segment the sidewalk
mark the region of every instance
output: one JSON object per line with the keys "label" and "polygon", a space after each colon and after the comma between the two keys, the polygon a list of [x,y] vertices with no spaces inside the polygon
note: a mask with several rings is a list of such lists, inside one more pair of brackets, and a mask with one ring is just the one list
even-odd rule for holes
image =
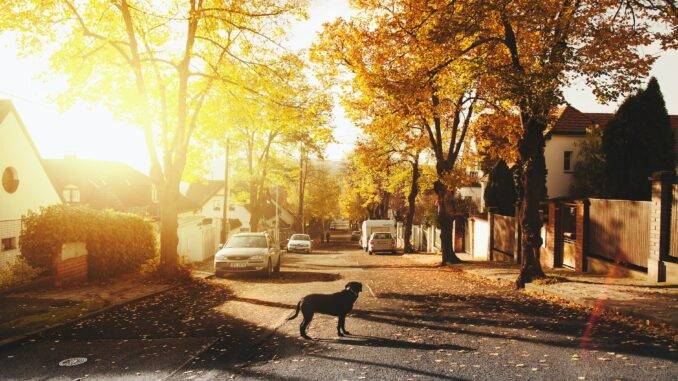
{"label": "sidewalk", "polygon": [[61,289],[50,289],[22,292],[0,295],[0,346],[15,342],[42,331],[51,328],[98,313],[123,304],[165,291],[171,288],[172,284],[157,283],[144,280],[137,275],[129,275],[106,283],[93,283],[77,287]]}
{"label": "sidewalk", "polygon": [[[526,284],[525,291],[555,297],[585,306],[604,310],[642,320],[649,324],[663,323],[678,329],[678,284],[664,283],[653,283],[641,280],[625,278],[612,278],[604,276],[579,273],[566,269],[545,270],[549,279]],[[519,272],[519,266],[511,263],[501,262],[473,261],[466,254],[457,254],[465,263],[451,266],[466,273],[493,281],[513,288]],[[410,255],[413,260],[423,263],[432,264],[440,260],[438,255],[422,255]]]}

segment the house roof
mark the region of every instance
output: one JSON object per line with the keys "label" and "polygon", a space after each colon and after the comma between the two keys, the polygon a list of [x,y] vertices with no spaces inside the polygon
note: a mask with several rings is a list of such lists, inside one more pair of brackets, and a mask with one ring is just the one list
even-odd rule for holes
{"label": "house roof", "polygon": [[[11,101],[7,99],[0,99],[0,123],[2,123],[10,112],[14,114],[18,123],[19,127],[25,136],[33,152],[37,158],[46,174],[47,172],[44,161],[40,155],[38,151],[19,114]],[[52,178],[48,174],[48,177],[52,183],[60,200],[63,201],[63,198]]]}
{"label": "house roof", "polygon": [[110,208],[121,210],[148,206],[153,204],[151,197],[152,182],[146,175],[125,164],[116,162],[82,159],[69,157],[62,159],[48,159],[44,160],[46,171],[60,192],[66,187],[70,185],[78,187],[80,194],[80,202],[99,209]]}
{"label": "house roof", "polygon": [[[549,127],[546,132],[547,137],[551,135],[585,135],[587,128],[593,125],[604,125],[615,115],[612,113],[585,113],[568,104],[554,110],[552,114],[554,120]],[[678,156],[678,115],[669,115],[671,125],[674,132],[674,150]]]}
{"label": "house roof", "polygon": [[224,188],[224,181],[218,180],[209,180],[204,183],[193,183],[189,184],[187,189],[184,196],[198,207],[196,208],[200,208],[222,189]]}

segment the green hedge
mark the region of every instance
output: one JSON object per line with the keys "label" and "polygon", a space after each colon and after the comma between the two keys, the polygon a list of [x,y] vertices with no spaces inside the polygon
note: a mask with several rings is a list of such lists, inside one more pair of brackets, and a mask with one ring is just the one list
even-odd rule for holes
{"label": "green hedge", "polygon": [[156,255],[156,242],[154,230],[151,223],[136,215],[107,210],[101,211],[88,208],[63,205],[55,205],[42,209],[40,213],[30,213],[24,217],[20,240],[22,255],[31,266],[51,269],[53,256],[58,253],[63,243],[71,242],[85,242],[88,252],[88,267],[90,279],[103,279],[139,270],[142,264]]}

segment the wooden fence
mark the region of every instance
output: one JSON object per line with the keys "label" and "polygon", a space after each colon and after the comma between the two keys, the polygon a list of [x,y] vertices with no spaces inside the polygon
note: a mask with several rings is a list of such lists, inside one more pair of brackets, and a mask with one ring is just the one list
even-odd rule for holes
{"label": "wooden fence", "polygon": [[651,202],[644,201],[590,199],[589,219],[590,217],[589,234],[590,240],[589,252],[616,262],[630,264],[641,267],[647,268],[647,264],[650,244],[649,239]]}
{"label": "wooden fence", "polygon": [[495,250],[507,255],[512,256],[515,251],[516,243],[515,217],[493,214],[492,235],[492,250]]}
{"label": "wooden fence", "polygon": [[669,255],[675,259],[678,259],[678,184],[674,184],[672,191],[672,210],[671,214],[672,218],[671,226],[670,243]]}

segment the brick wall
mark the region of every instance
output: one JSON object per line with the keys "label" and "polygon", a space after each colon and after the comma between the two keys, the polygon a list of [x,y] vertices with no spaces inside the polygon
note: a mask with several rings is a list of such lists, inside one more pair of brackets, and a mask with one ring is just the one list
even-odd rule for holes
{"label": "brick wall", "polygon": [[54,259],[54,272],[55,286],[59,287],[84,283],[87,280],[88,272],[87,252],[84,243],[67,243],[62,246],[61,252]]}
{"label": "brick wall", "polygon": [[578,200],[576,204],[576,219],[575,228],[576,232],[575,234],[576,238],[575,243],[575,258],[574,269],[577,271],[585,271],[586,255],[588,244],[587,242],[588,238],[588,234],[587,229],[589,221],[588,214],[589,204],[589,200]]}

